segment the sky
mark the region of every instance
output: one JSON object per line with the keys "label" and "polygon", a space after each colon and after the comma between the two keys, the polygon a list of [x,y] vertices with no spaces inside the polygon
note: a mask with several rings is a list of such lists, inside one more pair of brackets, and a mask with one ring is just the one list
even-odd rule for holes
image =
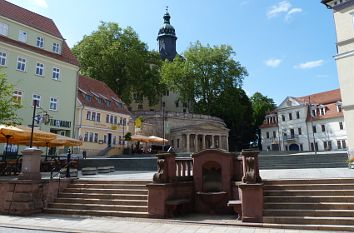
{"label": "sky", "polygon": [[163,23],[163,17],[167,5],[171,18],[171,25],[175,27],[177,38],[177,52],[181,54],[189,48],[190,44],[199,40],[202,44],[211,46],[225,44],[231,45],[236,54],[234,59],[240,62],[247,70],[249,74],[244,81],[243,88],[249,96],[257,92],[272,98],[278,105],[288,96],[298,97],[329,90],[339,88],[338,78],[336,65],[333,57],[336,53],[336,36],[332,12],[317,0],[167,0],[23,0],[9,0],[20,6],[53,19],[63,36],[71,48],[85,36],[96,30],[101,21],[118,23],[123,28],[130,26],[138,33],[140,39],[147,44],[150,50],[158,50],[157,35],[159,29]]}

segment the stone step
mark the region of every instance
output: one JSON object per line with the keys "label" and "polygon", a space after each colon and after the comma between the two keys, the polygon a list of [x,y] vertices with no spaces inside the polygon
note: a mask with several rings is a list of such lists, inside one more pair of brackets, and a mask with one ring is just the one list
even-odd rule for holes
{"label": "stone step", "polygon": [[[338,233],[336,232],[349,231],[354,231],[354,225],[337,225],[315,224],[281,224],[267,223],[263,223],[260,225],[255,225],[257,224],[252,225],[248,223],[243,223],[243,225],[249,225],[254,227],[258,227],[269,228],[281,229],[280,232],[283,232],[283,229],[295,229],[294,233],[295,232],[307,232],[307,230],[315,230],[316,232],[321,231],[328,231]],[[277,230],[273,231],[277,232]]]}
{"label": "stone step", "polygon": [[104,189],[86,188],[66,188],[64,191],[64,193],[95,193],[99,194],[100,193],[119,194],[133,194],[146,195],[148,194],[148,190],[146,189]]}
{"label": "stone step", "polygon": [[138,212],[147,212],[147,206],[140,206],[120,205],[111,205],[91,204],[87,204],[67,203],[62,203],[57,202],[49,204],[48,208],[61,209],[66,209],[85,210],[106,211],[115,211],[120,212],[118,211]]}
{"label": "stone step", "polygon": [[308,202],[312,203],[317,202],[345,202],[343,203],[350,202],[354,202],[354,196],[266,196],[265,195],[264,200],[265,203],[270,202]]}
{"label": "stone step", "polygon": [[73,183],[68,186],[68,188],[81,188],[100,189],[145,189],[147,190],[145,185],[139,184],[96,184],[78,183]]}
{"label": "stone step", "polygon": [[354,184],[354,179],[352,178],[333,178],[331,179],[304,179],[298,180],[294,179],[276,180],[263,180],[264,185],[286,184],[343,184],[350,183]]}
{"label": "stone step", "polygon": [[61,198],[75,198],[94,199],[105,199],[110,200],[115,199],[134,200],[147,200],[148,197],[147,194],[141,194],[143,195],[137,194],[118,194],[102,193],[96,194],[98,193],[62,193],[64,192],[60,193],[58,197]]}
{"label": "stone step", "polygon": [[56,203],[68,203],[87,204],[93,204],[112,205],[123,205],[142,206],[147,206],[147,200],[136,200],[112,199],[103,199],[85,198],[57,198],[56,201]]}
{"label": "stone step", "polygon": [[98,180],[80,179],[76,179],[78,180],[74,180],[73,184],[79,183],[82,184],[128,184],[141,185],[145,185],[149,183],[152,183],[152,181],[144,180]]}
{"label": "stone step", "polygon": [[328,190],[326,189],[335,190],[354,190],[354,183],[331,184],[326,183],[328,184],[282,184],[264,185],[264,190],[312,190]]}
{"label": "stone step", "polygon": [[264,209],[303,209],[322,210],[326,209],[333,210],[354,210],[354,203],[332,203],[328,202],[320,203],[302,203],[282,202],[266,202],[268,203],[264,203]]}
{"label": "stone step", "polygon": [[354,225],[354,218],[352,217],[322,217],[302,216],[265,216],[267,217],[263,217],[263,222],[266,223],[288,224],[311,224],[322,225],[320,224],[327,225]]}
{"label": "stone step", "polygon": [[328,195],[339,196],[354,196],[354,190],[264,190],[264,196],[323,196],[324,194]]}
{"label": "stone step", "polygon": [[45,213],[54,214],[73,215],[80,215],[99,216],[105,216],[124,217],[130,217],[143,218],[147,218],[149,213],[145,212],[140,212],[120,211],[114,211],[104,210],[106,211],[100,210],[87,210],[67,209],[66,209],[46,208],[44,211]]}
{"label": "stone step", "polygon": [[300,216],[305,217],[303,216],[322,217],[354,217],[354,210],[341,210],[325,209],[321,210],[315,209],[317,210],[307,209],[265,209],[263,212],[264,216]]}

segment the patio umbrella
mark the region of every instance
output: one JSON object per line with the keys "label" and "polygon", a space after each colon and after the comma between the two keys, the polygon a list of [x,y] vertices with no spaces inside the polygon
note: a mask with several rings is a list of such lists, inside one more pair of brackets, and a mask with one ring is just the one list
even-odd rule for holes
{"label": "patio umbrella", "polygon": [[162,137],[152,136],[147,137],[149,138],[149,142],[161,143],[165,142],[165,143],[169,141],[166,139],[160,138]]}
{"label": "patio umbrella", "polygon": [[150,142],[150,140],[148,136],[140,135],[132,135],[131,137],[131,141],[147,142]]}

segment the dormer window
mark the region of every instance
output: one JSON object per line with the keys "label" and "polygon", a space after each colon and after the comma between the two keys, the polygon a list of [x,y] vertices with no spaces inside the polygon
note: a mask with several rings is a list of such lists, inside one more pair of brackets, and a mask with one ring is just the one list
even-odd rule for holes
{"label": "dormer window", "polygon": [[316,117],[317,113],[317,109],[316,105],[312,105],[311,108],[311,115],[312,117]]}
{"label": "dormer window", "polygon": [[109,108],[111,105],[111,101],[107,100],[106,99],[106,104]]}
{"label": "dormer window", "polygon": [[85,94],[84,95],[85,100],[90,101],[92,100],[92,96]]}
{"label": "dormer window", "polygon": [[338,101],[337,101],[336,105],[337,109],[337,112],[342,112],[342,102]]}
{"label": "dormer window", "polygon": [[319,108],[321,117],[322,115],[323,117],[326,113],[326,107],[324,105],[320,105]]}

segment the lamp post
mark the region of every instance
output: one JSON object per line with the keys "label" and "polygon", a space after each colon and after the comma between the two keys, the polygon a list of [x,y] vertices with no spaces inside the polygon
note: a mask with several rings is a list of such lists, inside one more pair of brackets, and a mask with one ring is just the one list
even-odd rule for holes
{"label": "lamp post", "polygon": [[29,147],[32,148],[33,144],[33,138],[34,128],[34,124],[37,116],[38,120],[37,118],[38,123],[42,118],[44,124],[47,125],[49,123],[50,119],[50,117],[48,113],[44,110],[38,106],[38,108],[42,110],[43,115],[37,115],[36,117],[36,111],[38,103],[38,100],[34,100],[33,103],[34,104],[33,109],[32,122],[31,127],[31,131],[30,142]]}
{"label": "lamp post", "polygon": [[29,147],[32,148],[33,141],[33,137],[34,125],[36,110],[37,106],[37,100],[34,100],[33,104],[34,102],[34,104],[32,120],[31,130],[30,143]]}

